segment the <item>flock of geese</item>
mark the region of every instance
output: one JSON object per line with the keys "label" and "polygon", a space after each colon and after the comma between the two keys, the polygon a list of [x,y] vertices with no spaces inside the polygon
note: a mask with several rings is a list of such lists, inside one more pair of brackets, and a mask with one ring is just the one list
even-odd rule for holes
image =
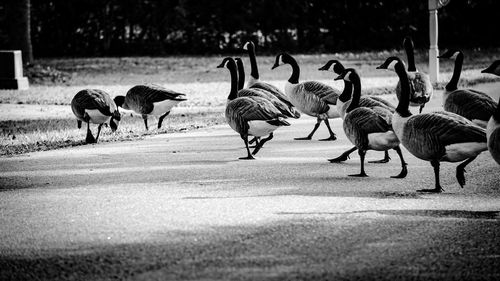
{"label": "flock of geese", "polygon": [[[290,126],[288,118],[297,119],[303,114],[318,118],[314,128],[306,137],[294,138],[298,140],[310,140],[323,121],[331,135],[325,140],[336,141],[336,135],[330,127],[329,119],[341,117],[345,134],[354,146],[329,162],[335,163],[346,161],[351,153],[357,150],[360,157],[360,173],[349,176],[367,177],[364,166],[366,152],[370,150],[384,151],[384,158],[374,163],[387,163],[390,159],[387,150],[394,149],[400,158],[401,171],[392,178],[405,178],[408,172],[401,145],[417,158],[430,162],[434,169],[435,185],[433,189],[420,189],[421,192],[443,192],[439,178],[440,162],[461,162],[456,169],[456,178],[461,187],[465,184],[465,167],[484,151],[488,149],[496,163],[500,164],[500,108],[494,100],[484,93],[471,89],[459,89],[458,85],[464,57],[462,52],[450,49],[438,57],[444,59],[456,59],[453,74],[443,94],[443,111],[422,113],[423,109],[432,96],[434,91],[428,75],[416,69],[411,38],[407,37],[402,41],[407,56],[408,68],[400,58],[393,56],[389,57],[377,69],[393,70],[400,79],[396,87],[397,107],[382,98],[363,95],[360,76],[355,69],[344,67],[339,60],[329,60],[319,71],[330,71],[336,74],[335,80],[343,80],[344,86],[342,91],[317,81],[300,82],[300,68],[296,60],[287,53],[277,54],[272,70],[287,64],[291,67],[291,73],[285,85],[283,92],[275,86],[260,80],[254,45],[251,41],[245,43],[243,49],[248,53],[251,67],[250,77],[245,88],[245,71],[241,58],[226,57],[218,67],[229,69],[231,85],[225,112],[225,118],[230,127],[239,134],[245,145],[247,155],[239,159],[253,159],[267,141],[272,140],[274,131],[283,126]],[[102,90],[86,89],[78,92],[72,101],[71,105],[80,129],[83,121],[87,123],[87,143],[97,142],[103,124],[109,122],[111,129],[116,130],[120,117],[119,106],[142,115],[147,131],[148,127],[147,119],[149,115],[159,116],[158,128],[174,106],[187,99],[185,95],[156,85],[138,85],[130,89],[125,96],[118,96],[113,99]],[[481,72],[500,76],[500,59]],[[90,123],[99,124],[96,139],[90,132]],[[412,115],[409,106],[419,107],[419,114]],[[249,150],[254,142],[253,152]]]}

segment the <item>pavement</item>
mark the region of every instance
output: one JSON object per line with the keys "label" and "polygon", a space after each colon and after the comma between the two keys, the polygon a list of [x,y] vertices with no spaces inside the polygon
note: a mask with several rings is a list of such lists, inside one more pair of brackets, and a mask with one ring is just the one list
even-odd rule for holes
{"label": "pavement", "polygon": [[[325,159],[335,157],[352,146],[343,133],[341,119],[330,121],[339,139],[330,143],[317,140],[329,136],[323,124],[311,141],[294,141],[293,137],[306,136],[316,119],[304,117],[293,121],[291,127],[280,128],[252,162],[237,159],[246,155],[242,140],[226,125],[188,132],[154,136],[136,141],[95,144],[0,159],[0,280],[310,280],[500,280],[500,168],[486,151],[467,167],[465,188],[461,189],[455,178],[456,163],[443,163],[441,167],[441,183],[446,192],[439,194],[419,194],[416,189],[433,187],[434,177],[430,164],[414,157],[403,149],[409,172],[405,179],[391,179],[401,170],[397,153],[390,152],[392,159],[388,164],[366,164],[367,178],[353,178],[346,175],[359,172],[359,157],[355,154],[343,164],[331,164]],[[439,109],[440,97],[437,93],[425,111]],[[384,153],[369,151],[366,160],[382,159]],[[395,103],[395,97],[387,97]]]}

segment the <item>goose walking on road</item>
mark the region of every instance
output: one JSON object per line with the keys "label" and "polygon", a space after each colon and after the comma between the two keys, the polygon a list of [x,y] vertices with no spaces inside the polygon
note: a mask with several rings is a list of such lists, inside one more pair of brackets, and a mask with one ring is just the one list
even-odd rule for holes
{"label": "goose walking on road", "polygon": [[497,107],[497,103],[489,96],[485,93],[470,89],[458,89],[457,85],[461,74],[462,67],[464,56],[461,51],[453,50],[448,50],[437,58],[451,58],[455,57],[455,64],[453,74],[443,93],[443,106],[445,111],[453,112],[466,118],[483,128],[485,128],[491,116]]}
{"label": "goose walking on road", "polygon": [[276,56],[275,64],[273,65],[272,70],[282,65],[289,64],[292,68],[292,73],[285,85],[285,93],[290,99],[291,103],[303,113],[317,118],[317,121],[312,131],[307,137],[295,138],[295,140],[310,140],[322,122],[326,123],[330,136],[330,137],[322,140],[336,140],[336,136],[330,126],[328,119],[341,117],[340,116],[336,106],[338,96],[340,95],[340,91],[333,88],[325,84],[315,81],[310,81],[299,83],[300,71],[299,65],[293,57],[286,53],[282,53]]}
{"label": "goose walking on road", "polygon": [[[270,101],[264,98],[255,96],[251,97],[237,97],[237,67],[233,58],[225,58],[218,68],[226,68],[229,70],[231,79],[231,89],[229,94],[225,112],[225,118],[231,128],[238,133],[239,133],[245,144],[247,152],[247,156],[239,159],[255,159],[253,156],[259,151],[263,144],[272,138],[272,133],[281,126],[289,126],[290,124],[285,120],[286,116],[279,111]],[[248,136],[260,137],[268,135],[270,136],[259,143],[251,154],[249,149],[248,142]]]}
{"label": "goose walking on road", "polygon": [[[107,93],[101,90],[95,89],[85,89],[78,92],[71,101],[71,107],[74,114],[77,118],[77,125],[80,130],[83,121],[87,123],[87,128],[86,143],[97,143],[101,130],[103,124],[109,121],[109,124],[113,132],[117,129],[121,116],[115,103]],[[99,124],[97,135],[94,139],[90,129],[90,123]]]}
{"label": "goose walking on road", "polygon": [[[488,149],[494,160],[500,165],[500,98],[499,102],[487,125],[486,131],[487,135],[487,141]],[[481,71],[483,73],[488,73],[500,76],[500,60],[496,60],[496,61],[492,63],[489,67]]]}
{"label": "goose walking on road", "polygon": [[400,143],[391,126],[389,120],[392,114],[389,110],[382,108],[373,109],[366,107],[360,107],[359,103],[361,95],[361,86],[360,77],[354,69],[350,68],[344,71],[336,80],[342,79],[351,83],[354,87],[351,101],[344,118],[343,127],[346,135],[349,139],[357,148],[361,163],[361,173],[349,176],[367,177],[364,168],[364,161],[367,150],[387,151],[389,149],[394,149],[400,158],[402,169],[400,173],[392,178],[404,178],[407,174],[407,164],[404,160],[401,150],[399,146]]}
{"label": "goose walking on road", "polygon": [[138,85],[133,87],[127,92],[126,96],[116,96],[114,100],[116,104],[124,109],[131,110],[141,115],[144,121],[146,130],[148,130],[148,123],[147,119],[149,115],[159,116],[158,125],[158,129],[160,128],[165,117],[170,114],[171,109],[179,103],[187,100],[184,94],[173,91],[157,85]]}
{"label": "goose walking on road", "polygon": [[[408,77],[410,85],[410,106],[419,107],[419,113],[421,113],[426,104],[431,98],[433,94],[433,87],[429,75],[418,71],[416,68],[414,54],[414,45],[412,40],[410,37],[406,37],[403,41],[403,45],[407,56],[408,66]],[[396,92],[398,100],[401,98],[401,83],[398,81],[396,88]]]}
{"label": "goose walking on road", "polygon": [[401,82],[402,94],[395,112],[393,115],[392,125],[397,136],[405,148],[416,157],[430,162],[434,169],[435,181],[435,189],[421,189],[420,192],[433,192],[438,193],[443,191],[439,178],[440,162],[463,162],[457,166],[456,173],[456,177],[458,182],[462,188],[465,183],[465,178],[464,174],[466,165],[473,161],[481,152],[487,150],[486,141],[486,135],[485,130],[473,124],[472,122],[461,116],[450,112],[437,112],[414,115],[409,111],[410,86],[404,64],[398,57],[390,57],[381,65],[376,68],[381,69],[393,68],[397,74]]}
{"label": "goose walking on road", "polygon": [[[344,80],[344,89],[342,93],[338,98],[337,103],[337,108],[340,114],[340,118],[344,119],[346,111],[349,106],[351,102],[352,94],[352,89],[353,87],[351,82]],[[359,107],[378,108],[382,108],[388,110],[392,113],[394,112],[395,108],[392,104],[381,98],[370,96],[361,96],[359,100]],[[321,71],[328,71],[331,69],[335,74],[341,75],[345,70],[345,68],[340,61],[336,60],[330,60],[323,66],[318,69]],[[348,150],[343,153],[338,157],[331,159],[327,160],[332,163],[337,163],[345,161],[349,158],[349,154],[357,150],[357,148],[355,145],[354,147]],[[387,163],[391,159],[389,156],[388,151],[385,151],[384,159],[379,160],[375,161],[369,161],[369,163]]]}

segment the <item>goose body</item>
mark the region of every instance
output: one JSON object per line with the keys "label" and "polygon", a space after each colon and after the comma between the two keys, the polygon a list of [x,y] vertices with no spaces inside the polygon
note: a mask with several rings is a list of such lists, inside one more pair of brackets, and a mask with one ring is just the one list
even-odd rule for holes
{"label": "goose body", "polygon": [[486,135],[485,130],[475,125],[469,120],[456,114],[449,112],[437,112],[413,115],[408,111],[410,94],[409,85],[406,78],[406,71],[402,62],[398,57],[390,57],[378,69],[386,69],[392,66],[398,75],[402,86],[402,95],[393,117],[392,126],[398,138],[408,151],[418,158],[431,162],[434,169],[435,179],[435,188],[418,190],[424,192],[441,192],[442,190],[439,179],[439,170],[440,162],[444,161],[449,162],[454,162],[465,161],[457,167],[456,175],[458,183],[463,187],[465,183],[465,175],[464,177],[465,166],[472,161],[483,151],[487,149],[486,144]]}
{"label": "goose body", "polygon": [[[419,107],[419,113],[421,113],[426,104],[431,98],[433,94],[433,87],[429,75],[417,71],[415,63],[414,54],[414,45],[412,39],[408,37],[406,37],[403,42],[408,62],[408,70],[407,74],[410,85],[410,106]],[[401,82],[398,81],[396,88],[396,92],[398,100],[401,98]]]}
{"label": "goose body", "polygon": [[389,149],[396,150],[401,160],[402,169],[399,175],[395,176],[397,178],[404,178],[407,173],[406,164],[399,146],[400,143],[389,122],[387,121],[389,116],[393,113],[389,110],[381,108],[374,109],[366,107],[360,107],[359,103],[361,95],[361,85],[359,76],[354,69],[346,69],[336,80],[343,79],[353,84],[354,87],[352,95],[352,99],[345,116],[343,122],[344,131],[349,140],[357,147],[361,160],[361,173],[353,176],[367,176],[364,170],[364,158],[367,150],[387,151]]}
{"label": "goose body", "polygon": [[288,64],[292,67],[292,73],[285,85],[285,93],[288,97],[293,105],[303,113],[317,118],[317,121],[312,131],[307,137],[301,138],[295,138],[298,140],[310,140],[319,126],[321,122],[325,122],[330,134],[330,137],[324,140],[333,140],[337,139],[330,127],[328,119],[340,117],[336,104],[340,91],[337,90],[325,84],[315,81],[310,81],[299,83],[300,69],[295,59],[287,53],[282,53],[277,56],[273,69],[281,65]]}
{"label": "goose body", "polygon": [[185,95],[165,88],[157,85],[138,85],[133,87],[127,92],[126,96],[118,96],[114,98],[117,105],[125,109],[132,110],[137,113],[142,115],[145,125],[147,131],[148,129],[147,117],[150,115],[159,116],[158,128],[161,128],[163,119],[170,113],[171,109],[179,103],[186,100]]}
{"label": "goose body", "polygon": [[[226,107],[225,114],[226,121],[232,129],[238,133],[245,143],[247,151],[247,156],[239,159],[254,159],[254,155],[260,150],[264,143],[272,139],[274,131],[282,126],[289,126],[290,124],[285,120],[286,116],[279,111],[268,99],[257,96],[247,96],[237,97],[237,68],[234,59],[230,58],[225,58],[218,68],[226,67],[230,71],[231,81],[231,88]],[[248,136],[261,137],[269,134],[269,137],[259,142],[259,143],[251,154],[248,143]]]}
{"label": "goose body", "polygon": [[444,110],[458,114],[468,119],[480,127],[485,128],[490,118],[497,107],[497,103],[489,96],[485,93],[470,89],[459,89],[457,87],[461,72],[464,57],[461,51],[449,50],[438,57],[441,58],[450,58],[455,57],[455,64],[452,77],[446,86],[443,95],[443,106]]}
{"label": "goose body", "polygon": [[[86,143],[94,143],[98,140],[102,125],[108,121],[112,130],[115,131],[121,118],[118,108],[115,103],[107,93],[101,90],[95,89],[85,89],[78,92],[71,101],[71,107],[73,112],[77,119],[78,128],[81,128],[82,121],[83,122],[87,123],[87,132]],[[90,130],[90,123],[99,124],[97,136],[95,139]]]}
{"label": "goose body", "polygon": [[[391,115],[395,109],[393,105],[381,98],[369,96],[359,96],[359,107],[364,107],[369,108],[380,114],[389,125],[391,122]],[[351,101],[353,86],[351,82],[344,80],[344,88],[342,94],[338,97],[336,106],[341,118],[344,120],[347,110],[351,103]],[[345,71],[345,67],[337,60],[330,60],[318,70],[327,71],[332,70],[335,74],[341,75]],[[345,161],[349,158],[349,154],[357,150],[356,145],[354,147],[346,151],[336,158],[328,159],[331,163],[337,163]],[[386,149],[384,159],[376,161],[369,161],[369,163],[387,163],[390,159],[390,158]],[[376,142],[376,139],[372,139],[372,144]],[[375,133],[371,136],[375,136],[380,133]]]}
{"label": "goose body", "polygon": [[[487,143],[488,149],[493,159],[500,165],[500,106],[498,104],[496,109],[490,118],[487,124],[486,130],[487,138]],[[481,71],[483,73],[490,73],[495,75],[500,76],[500,60],[496,60],[496,61],[492,63],[489,67]],[[500,98],[498,103],[500,105]]]}

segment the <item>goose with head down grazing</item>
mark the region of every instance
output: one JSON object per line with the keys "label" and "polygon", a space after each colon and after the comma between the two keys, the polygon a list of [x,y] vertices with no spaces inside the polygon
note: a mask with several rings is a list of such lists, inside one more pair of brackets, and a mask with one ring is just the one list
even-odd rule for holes
{"label": "goose with head down grazing", "polygon": [[459,89],[457,85],[461,74],[462,67],[464,56],[462,52],[457,50],[449,50],[437,57],[442,58],[451,58],[455,57],[455,62],[453,74],[443,93],[443,104],[444,110],[458,114],[470,120],[477,125],[483,128],[485,128],[491,116],[497,107],[497,103],[492,98],[486,94],[472,89]]}
{"label": "goose with head down grazing", "polygon": [[[431,98],[433,94],[433,87],[429,75],[418,71],[416,68],[414,54],[414,45],[412,39],[409,37],[405,37],[403,41],[403,45],[407,56],[408,66],[408,77],[410,85],[410,106],[419,107],[419,113],[421,113],[426,104]],[[396,88],[396,92],[398,100],[401,98],[401,83],[398,81]]]}
{"label": "goose with head down grazing", "polygon": [[297,140],[310,140],[322,122],[325,122],[329,132],[330,137],[323,140],[336,140],[336,136],[330,126],[328,119],[331,118],[339,118],[340,116],[336,106],[338,96],[340,95],[340,91],[320,82],[314,81],[308,81],[299,83],[300,71],[299,65],[293,57],[286,53],[282,53],[276,56],[276,59],[272,69],[274,69],[282,65],[289,64],[292,68],[292,73],[285,85],[285,92],[293,105],[303,113],[317,118],[317,121],[312,131],[307,137],[295,138]]}
{"label": "goose with head down grazing", "polygon": [[364,159],[367,150],[387,151],[389,149],[394,149],[400,158],[402,169],[400,173],[392,178],[404,178],[407,174],[407,164],[404,160],[401,150],[399,146],[400,143],[391,126],[388,121],[392,114],[390,110],[382,108],[376,108],[360,107],[359,103],[361,95],[361,84],[360,77],[354,69],[348,67],[336,80],[342,79],[351,83],[354,87],[352,95],[352,100],[347,108],[343,123],[343,127],[346,135],[351,142],[357,147],[361,163],[361,173],[349,176],[367,177],[364,168]]}
{"label": "goose with head down grazing", "polygon": [[[290,124],[285,120],[286,116],[279,111],[270,101],[264,98],[255,96],[249,97],[238,97],[237,82],[237,67],[233,58],[225,58],[218,68],[226,68],[229,70],[231,79],[231,89],[229,94],[225,112],[225,119],[233,130],[239,133],[245,144],[247,152],[247,156],[239,159],[256,159],[252,156],[258,152],[265,142],[272,138],[272,133],[281,126],[289,126]],[[249,151],[248,140],[248,136],[260,137],[270,135],[270,137],[260,141],[252,153]]]}
{"label": "goose with head down grazing", "polygon": [[459,115],[449,112],[436,112],[414,115],[409,111],[410,86],[408,80],[404,64],[398,57],[390,57],[381,65],[376,68],[381,69],[386,69],[390,68],[394,69],[400,79],[402,91],[401,98],[392,119],[392,126],[398,138],[406,149],[416,157],[430,162],[434,169],[435,181],[435,189],[421,189],[420,192],[442,192],[439,178],[440,162],[457,162],[464,161],[456,168],[456,177],[458,182],[462,188],[465,183],[465,178],[464,174],[466,165],[473,161],[481,152],[487,150],[486,141],[486,135],[485,130],[477,126],[467,119]]}
{"label": "goose with head down grazing", "polygon": [[147,119],[149,115],[159,116],[158,125],[158,129],[160,128],[165,117],[170,114],[171,109],[179,103],[187,100],[184,94],[173,91],[157,85],[138,85],[133,87],[127,92],[126,96],[116,96],[114,100],[116,104],[124,109],[131,110],[142,115],[146,130],[148,130],[148,124]]}
{"label": "goose with head down grazing", "polygon": [[[359,99],[359,107],[366,107],[374,109],[380,108],[394,112],[395,108],[391,103],[382,98],[370,96],[361,96]],[[342,93],[337,100],[337,108],[339,112],[342,119],[345,117],[346,111],[349,106],[351,102],[353,84],[349,81],[344,79],[344,89]],[[345,70],[345,68],[340,61],[336,60],[330,60],[323,66],[318,69],[321,71],[332,71],[340,76]],[[331,159],[327,159],[332,163],[337,163],[345,161],[349,158],[350,153],[354,152],[358,148],[355,146],[348,150],[343,153],[338,157]],[[390,159],[389,155],[386,149],[384,159],[376,161],[369,161],[369,163],[387,163]]]}
{"label": "goose with head down grazing", "polygon": [[[497,105],[496,109],[488,122],[486,130],[487,136],[487,141],[488,149],[494,160],[500,165],[500,105],[498,105]],[[500,60],[496,60],[487,68],[481,71],[483,73],[488,73],[500,76]],[[500,98],[498,103],[500,104]]]}
{"label": "goose with head down grazing", "polygon": [[[74,114],[77,118],[77,122],[78,128],[81,128],[82,121],[87,123],[87,130],[86,143],[97,143],[103,123],[109,122],[110,126],[113,132],[117,129],[121,116],[115,103],[107,93],[101,90],[95,89],[85,89],[78,92],[71,101],[71,107]],[[98,129],[97,136],[94,138],[90,130],[90,123],[99,124]]]}

